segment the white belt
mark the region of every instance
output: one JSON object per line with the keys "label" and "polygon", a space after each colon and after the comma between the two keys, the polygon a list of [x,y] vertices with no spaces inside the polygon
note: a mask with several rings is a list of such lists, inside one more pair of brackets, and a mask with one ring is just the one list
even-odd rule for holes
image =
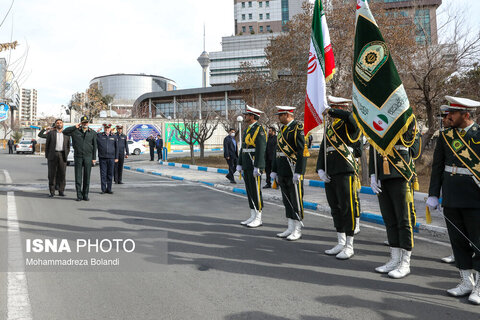
{"label": "white belt", "polygon": [[242,152],[249,153],[253,153],[257,150],[254,148],[248,148],[246,149],[242,149]]}
{"label": "white belt", "polygon": [[445,172],[448,172],[454,174],[459,174],[473,176],[469,169],[462,167],[451,166],[445,165]]}
{"label": "white belt", "polygon": [[276,152],[276,156],[279,157],[286,157],[286,155],[282,152]]}
{"label": "white belt", "polygon": [[408,148],[404,146],[399,145],[395,145],[394,148],[399,151],[399,150],[408,151]]}
{"label": "white belt", "polygon": [[[336,150],[334,147],[330,146],[328,147],[327,148],[327,152],[337,151]],[[353,151],[354,151],[352,147],[347,146],[347,149],[351,152],[349,153],[353,153]]]}

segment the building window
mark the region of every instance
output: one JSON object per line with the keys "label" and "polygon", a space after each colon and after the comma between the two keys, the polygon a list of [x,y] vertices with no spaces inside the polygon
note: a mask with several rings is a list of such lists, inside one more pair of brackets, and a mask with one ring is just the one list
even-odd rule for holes
{"label": "building window", "polygon": [[252,7],[252,1],[249,1],[248,3],[248,7]]}
{"label": "building window", "polygon": [[270,33],[271,29],[270,25],[267,25],[266,27],[267,31],[269,31]]}
{"label": "building window", "polygon": [[245,8],[245,2],[242,2],[242,8]]}
{"label": "building window", "polygon": [[263,14],[259,14],[259,20],[263,20]]}
{"label": "building window", "polygon": [[246,18],[245,14],[242,14],[241,18],[242,16],[242,20],[245,20]]}
{"label": "building window", "polygon": [[266,19],[269,20],[270,18],[270,13],[266,13]]}
{"label": "building window", "polygon": [[249,31],[252,32],[253,30],[253,26],[249,26]]}
{"label": "building window", "polygon": [[264,30],[263,26],[260,26],[259,29],[262,34]]}
{"label": "building window", "polygon": [[270,1],[266,1],[265,3],[267,8],[268,6],[269,8]]}
{"label": "building window", "polygon": [[263,3],[261,2],[259,2],[259,6],[260,8],[263,7]]}
{"label": "building window", "polygon": [[249,20],[252,20],[252,14],[250,12],[249,16]]}
{"label": "building window", "polygon": [[244,26],[242,26],[242,32],[245,33],[246,31],[246,27]]}

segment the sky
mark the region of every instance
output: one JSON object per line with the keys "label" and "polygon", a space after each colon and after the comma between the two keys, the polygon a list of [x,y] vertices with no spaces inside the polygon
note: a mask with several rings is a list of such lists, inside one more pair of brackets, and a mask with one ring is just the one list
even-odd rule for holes
{"label": "sky", "polygon": [[[38,114],[59,116],[63,105],[67,105],[73,93],[85,91],[91,79],[98,76],[116,73],[141,73],[159,75],[175,80],[179,89],[201,87],[201,68],[196,60],[203,50],[203,24],[206,28],[206,51],[221,51],[221,36],[230,36],[234,34],[233,7],[233,0],[51,0],[15,0],[12,9],[0,28],[0,44],[17,40],[20,44],[17,49],[9,52],[0,52],[0,57],[6,57],[21,80],[21,87],[38,89]],[[471,20],[476,29],[480,31],[480,0],[444,0],[440,9],[453,4],[460,6],[469,5],[467,21]],[[7,13],[11,0],[0,0],[0,24]],[[22,61],[28,47],[28,54],[25,65],[14,61]]]}

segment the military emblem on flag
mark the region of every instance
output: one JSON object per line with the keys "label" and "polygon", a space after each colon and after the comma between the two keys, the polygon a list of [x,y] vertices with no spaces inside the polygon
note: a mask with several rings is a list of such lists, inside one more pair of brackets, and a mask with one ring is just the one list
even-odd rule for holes
{"label": "military emblem on flag", "polygon": [[305,134],[322,123],[322,114],[327,105],[326,90],[326,83],[332,78],[335,71],[335,66],[334,57],[327,24],[321,0],[315,0],[314,13],[312,23],[312,31],[310,41],[310,49],[308,61],[307,82],[304,119],[304,130]]}
{"label": "military emblem on flag", "polygon": [[352,101],[354,106],[353,113],[364,135],[368,137],[371,145],[382,155],[388,154],[414,118],[413,112],[410,106],[406,92],[391,56],[387,45],[384,40],[367,2],[363,0],[357,0],[356,22],[354,56]]}

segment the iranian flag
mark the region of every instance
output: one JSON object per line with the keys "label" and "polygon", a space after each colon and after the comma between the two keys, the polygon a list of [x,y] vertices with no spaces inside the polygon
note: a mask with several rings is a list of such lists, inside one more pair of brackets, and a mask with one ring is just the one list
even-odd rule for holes
{"label": "iranian flag", "polygon": [[352,101],[353,101],[353,114],[364,135],[368,137],[371,145],[382,155],[388,155],[400,137],[408,128],[414,117],[407,95],[392,58],[389,48],[385,42],[366,0],[357,0],[356,21],[354,48]]}
{"label": "iranian flag", "polygon": [[312,30],[310,42],[310,48],[308,62],[308,70],[304,118],[304,130],[305,134],[319,125],[323,122],[322,112],[327,108],[326,87],[326,83],[332,78],[335,71],[335,63],[327,24],[321,0],[316,0],[315,3],[312,25]]}

